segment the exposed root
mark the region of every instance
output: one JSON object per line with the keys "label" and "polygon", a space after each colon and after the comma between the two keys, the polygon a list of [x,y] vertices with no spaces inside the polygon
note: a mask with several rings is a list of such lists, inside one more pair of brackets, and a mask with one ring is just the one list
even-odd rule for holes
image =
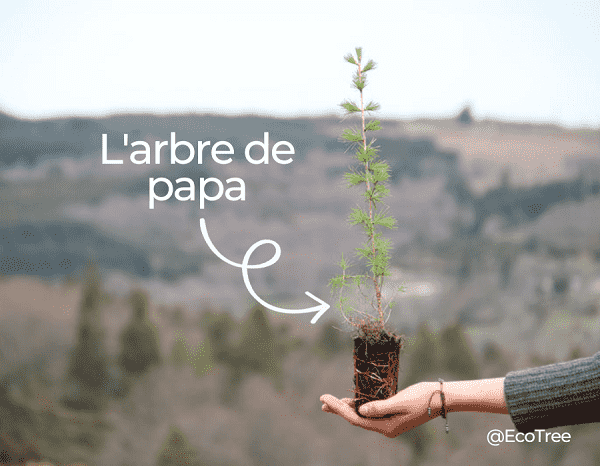
{"label": "exposed root", "polygon": [[363,404],[371,401],[387,399],[397,392],[399,365],[399,351],[402,345],[401,337],[390,335],[385,337],[383,333],[376,334],[372,331],[368,331],[362,338],[358,337],[355,341],[354,356],[355,367],[354,384],[354,390],[348,390],[354,393],[356,411]]}

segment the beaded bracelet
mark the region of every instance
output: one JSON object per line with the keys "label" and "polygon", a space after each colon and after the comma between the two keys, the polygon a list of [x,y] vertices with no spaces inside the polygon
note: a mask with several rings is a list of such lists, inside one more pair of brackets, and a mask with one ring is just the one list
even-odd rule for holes
{"label": "beaded bracelet", "polygon": [[445,428],[447,435],[449,432],[449,426],[447,417],[447,413],[445,403],[445,396],[443,392],[443,379],[437,379],[440,383],[440,390],[435,390],[431,395],[428,406],[428,414],[431,418],[431,402],[434,394],[439,392],[440,394],[442,405],[442,417],[446,422]]}

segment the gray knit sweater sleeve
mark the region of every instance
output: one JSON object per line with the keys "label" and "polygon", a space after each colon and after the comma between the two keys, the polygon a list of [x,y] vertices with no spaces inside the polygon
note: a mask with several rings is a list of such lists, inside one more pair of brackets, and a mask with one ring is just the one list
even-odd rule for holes
{"label": "gray knit sweater sleeve", "polygon": [[600,352],[593,356],[563,363],[559,363],[535,368],[511,372],[506,375],[504,383],[505,399],[508,411],[515,426],[520,432],[529,432],[539,429],[595,422],[600,422]]}

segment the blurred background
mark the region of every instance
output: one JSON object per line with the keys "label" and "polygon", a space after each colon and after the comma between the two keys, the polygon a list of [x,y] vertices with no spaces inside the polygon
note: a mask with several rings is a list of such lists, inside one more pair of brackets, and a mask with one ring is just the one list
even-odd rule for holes
{"label": "blurred background", "polygon": [[[389,208],[399,227],[386,235],[393,242],[391,290],[405,283],[406,293],[386,293],[396,304],[388,324],[406,337],[401,359],[400,388],[422,380],[456,380],[504,376],[508,371],[592,355],[600,350],[600,119],[598,50],[600,9],[596,1],[556,5],[539,2],[374,2],[368,10],[352,2],[253,3],[159,2],[28,2],[1,6],[0,30],[0,234],[0,465],[46,460],[54,464],[121,465],[231,465],[520,464],[599,464],[598,434],[593,424],[556,429],[572,433],[571,443],[487,445],[487,431],[514,427],[508,416],[452,413],[450,436],[439,419],[391,440],[322,412],[319,396],[327,392],[343,398],[352,390],[352,340],[345,331],[327,285],[342,255],[350,256],[363,235],[344,221],[361,199],[359,192],[346,189],[342,177],[353,162],[339,135],[358,122],[342,118],[338,103],[357,97],[349,85],[354,68],[342,59],[358,45],[380,65],[370,76],[365,98],[381,103],[382,131],[375,134],[381,155],[391,166]],[[247,292],[240,271],[217,258],[203,240],[198,219],[205,218],[211,240],[224,256],[239,263],[252,244],[267,238],[281,245],[282,257],[272,267],[250,271],[250,281],[261,299],[294,310],[314,305],[303,293],[308,290],[333,306],[312,326],[310,314],[286,315],[263,309]],[[236,152],[230,165],[219,165],[207,156],[202,163],[133,165],[123,141],[167,141],[174,130],[178,141],[229,141]],[[199,178],[244,179],[246,201],[182,202],[172,198],[148,209],[149,177],[190,178],[198,185]],[[269,131],[270,145],[285,139],[296,148],[292,164],[251,165],[243,157],[245,145],[261,138]],[[101,134],[107,134],[109,158],[125,160],[121,166],[101,164]],[[273,252],[260,248],[251,263],[267,261]]]}

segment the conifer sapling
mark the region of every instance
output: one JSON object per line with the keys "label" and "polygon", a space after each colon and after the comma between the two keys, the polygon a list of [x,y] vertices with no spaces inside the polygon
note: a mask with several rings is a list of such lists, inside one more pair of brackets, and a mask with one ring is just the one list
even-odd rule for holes
{"label": "conifer sapling", "polygon": [[[366,269],[363,273],[353,274],[347,273],[351,266],[342,255],[340,266],[343,272],[330,280],[329,285],[333,290],[339,290],[339,299],[338,306],[346,321],[359,330],[367,339],[376,339],[383,331],[389,315],[385,316],[394,303],[384,303],[383,289],[385,277],[390,275],[389,265],[391,242],[382,236],[381,230],[396,228],[396,220],[388,214],[382,199],[390,195],[385,183],[389,178],[390,167],[386,162],[380,159],[374,138],[368,140],[366,133],[381,130],[380,120],[365,121],[365,114],[378,110],[380,105],[371,101],[365,105],[363,91],[367,84],[367,72],[374,70],[377,64],[371,59],[363,67],[362,60],[362,48],[357,47],[355,56],[348,54],[343,59],[357,67],[351,85],[360,92],[360,103],[346,100],[340,104],[347,116],[357,114],[361,117],[360,128],[345,129],[342,135],[343,140],[356,150],[354,157],[359,164],[343,176],[349,187],[361,186],[366,207],[353,208],[348,220],[349,224],[362,226],[366,237],[365,244],[355,249],[359,262]],[[352,287],[366,299],[371,309],[359,309],[344,293],[345,288]],[[401,286],[400,291],[405,291]]]}

